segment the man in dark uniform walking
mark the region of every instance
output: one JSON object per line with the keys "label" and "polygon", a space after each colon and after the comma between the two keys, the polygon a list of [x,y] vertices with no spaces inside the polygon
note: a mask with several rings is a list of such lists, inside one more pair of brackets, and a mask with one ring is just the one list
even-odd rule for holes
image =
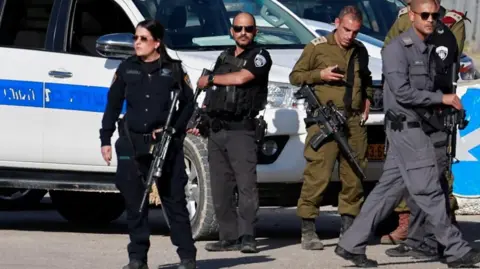
{"label": "man in dark uniform walking", "polygon": [[125,200],[130,242],[128,246],[129,264],[122,269],[148,269],[147,254],[150,247],[147,202],[141,214],[139,210],[145,189],[143,180],[147,175],[152,159],[150,148],[166,121],[171,106],[177,106],[172,103],[173,90],[180,89],[178,109],[172,119],[174,132],[158,187],[163,207],[171,225],[171,242],[178,247],[177,253],[182,261],[177,269],[192,269],[196,267],[196,252],[187,209],[184,189],[188,179],[185,170],[184,164],[183,141],[186,134],[186,125],[193,112],[193,92],[188,82],[188,75],[184,73],[180,62],[169,57],[163,43],[164,27],[154,20],[139,22],[135,35],[135,55],[122,62],[116,71],[114,80],[108,93],[108,99],[100,133],[102,155],[105,161],[110,164],[112,153],[110,140],[125,99],[127,106],[126,113],[118,125],[120,135],[115,145],[118,163],[115,183]]}
{"label": "man in dark uniform walking", "polygon": [[[212,75],[200,77],[198,81],[198,88],[207,88],[208,97],[204,103],[210,128],[208,138],[208,155],[211,177],[211,188],[216,217],[219,224],[219,242],[206,244],[205,249],[209,251],[219,251],[240,250],[245,253],[253,253],[257,252],[254,227],[256,222],[256,215],[259,207],[256,170],[257,160],[257,147],[255,133],[256,117],[266,104],[268,91],[268,76],[272,63],[269,53],[264,49],[258,48],[253,40],[257,32],[255,20],[251,14],[243,12],[236,15],[231,28],[231,33],[236,43],[236,47],[228,49],[222,53],[217,60]],[[234,190],[236,186],[238,191],[238,199],[239,215],[237,220]],[[190,131],[198,135],[198,130],[194,129]]]}

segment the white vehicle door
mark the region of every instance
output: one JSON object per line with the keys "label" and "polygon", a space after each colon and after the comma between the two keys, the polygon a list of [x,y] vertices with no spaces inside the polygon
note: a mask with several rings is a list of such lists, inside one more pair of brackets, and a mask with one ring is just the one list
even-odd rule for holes
{"label": "white vehicle door", "polygon": [[[45,140],[45,162],[74,170],[83,170],[87,165],[89,171],[102,171],[107,169],[100,152],[100,146],[99,131],[104,110],[106,105],[108,89],[111,84],[114,74],[121,60],[109,59],[100,56],[96,51],[96,40],[101,36],[106,34],[122,32],[134,33],[135,27],[133,16],[122,1],[106,0],[99,1],[83,0],[72,0],[71,9],[68,13],[70,17],[61,22],[66,30],[60,36],[64,45],[63,51],[53,54],[45,65],[50,73],[45,84],[46,97],[45,102],[46,133]],[[118,136],[116,131],[112,140],[112,149]],[[113,159],[113,167],[116,163],[114,154]]]}
{"label": "white vehicle door", "polygon": [[48,72],[44,64],[48,58],[48,53],[44,51],[48,25],[54,0],[36,1],[10,0],[0,1],[0,52],[1,57],[0,72],[0,120],[1,124],[0,155],[0,166],[27,167],[37,166],[42,162],[43,154],[44,116],[43,112],[44,80]]}

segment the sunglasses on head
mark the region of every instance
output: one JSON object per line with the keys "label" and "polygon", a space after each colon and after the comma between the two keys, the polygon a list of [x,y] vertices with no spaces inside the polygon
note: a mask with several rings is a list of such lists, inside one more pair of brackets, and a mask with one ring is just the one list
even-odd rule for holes
{"label": "sunglasses on head", "polygon": [[135,41],[139,39],[143,42],[145,42],[149,39],[148,38],[144,36],[140,36],[134,35],[132,39]]}
{"label": "sunglasses on head", "polygon": [[255,26],[252,25],[248,26],[243,26],[233,25],[232,27],[234,31],[234,32],[238,33],[242,31],[242,29],[245,29],[245,32],[250,33],[254,32]]}
{"label": "sunglasses on head", "polygon": [[421,19],[424,20],[429,20],[427,19],[431,16],[434,21],[439,19],[440,14],[437,12],[431,13],[427,12],[423,12],[417,13],[419,12],[413,12],[416,14],[420,15]]}

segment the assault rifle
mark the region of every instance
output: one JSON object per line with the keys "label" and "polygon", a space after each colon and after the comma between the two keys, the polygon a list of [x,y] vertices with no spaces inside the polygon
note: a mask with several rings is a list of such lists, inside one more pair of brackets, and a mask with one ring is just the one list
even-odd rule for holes
{"label": "assault rifle", "polygon": [[[453,160],[456,156],[456,142],[457,126],[458,124],[458,129],[463,130],[468,124],[468,120],[466,120],[466,110],[462,109],[458,110],[452,107],[446,108],[446,114],[444,120],[445,130],[447,134],[447,144],[446,151],[448,160],[447,173],[452,176],[452,168]],[[451,74],[452,74],[452,93],[456,95],[457,81],[457,63],[453,63]]]}
{"label": "assault rifle", "polygon": [[312,136],[309,143],[313,150],[317,151],[325,140],[331,137],[336,141],[341,152],[355,172],[363,181],[367,178],[356,160],[354,154],[347,141],[344,129],[346,123],[346,119],[340,111],[336,107],[331,100],[327,102],[326,106],[322,105],[315,94],[313,89],[308,85],[304,85],[293,95],[297,99],[305,99],[308,105],[307,117],[303,120],[307,126],[316,124],[320,127],[320,131]]}
{"label": "assault rifle", "polygon": [[[158,188],[160,186],[158,181],[162,174],[166,156],[169,148],[172,137],[175,131],[171,126],[171,122],[179,95],[180,90],[175,90],[173,99],[166,122],[160,134],[156,138],[156,142],[151,149],[150,152],[153,158],[145,183],[146,187],[140,207],[138,212],[142,213],[143,208],[151,189],[154,182],[155,182]],[[169,221],[164,209],[162,209],[163,214],[168,226],[170,227]]]}
{"label": "assault rifle", "polygon": [[[202,89],[197,87],[196,91],[194,95],[194,103],[195,109],[187,125],[187,129],[197,128],[200,123],[202,121],[202,117],[203,108],[199,107],[199,105],[197,101],[198,95],[201,93]],[[202,71],[201,76],[207,76],[209,75],[213,72],[209,70],[204,68]],[[202,133],[203,129],[199,131]]]}

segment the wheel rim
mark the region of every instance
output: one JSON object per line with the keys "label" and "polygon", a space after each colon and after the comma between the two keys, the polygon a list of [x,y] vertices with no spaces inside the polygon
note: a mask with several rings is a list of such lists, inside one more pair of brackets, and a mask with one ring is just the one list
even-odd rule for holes
{"label": "wheel rim", "polygon": [[31,190],[27,189],[0,189],[0,200],[7,200],[11,201],[15,200],[20,199],[28,194]]}
{"label": "wheel rim", "polygon": [[187,208],[189,215],[190,221],[194,218],[197,211],[197,207],[199,202],[199,197],[198,174],[198,170],[192,160],[186,156],[184,157],[186,173],[188,177],[188,181],[185,187],[185,191],[187,204]]}

